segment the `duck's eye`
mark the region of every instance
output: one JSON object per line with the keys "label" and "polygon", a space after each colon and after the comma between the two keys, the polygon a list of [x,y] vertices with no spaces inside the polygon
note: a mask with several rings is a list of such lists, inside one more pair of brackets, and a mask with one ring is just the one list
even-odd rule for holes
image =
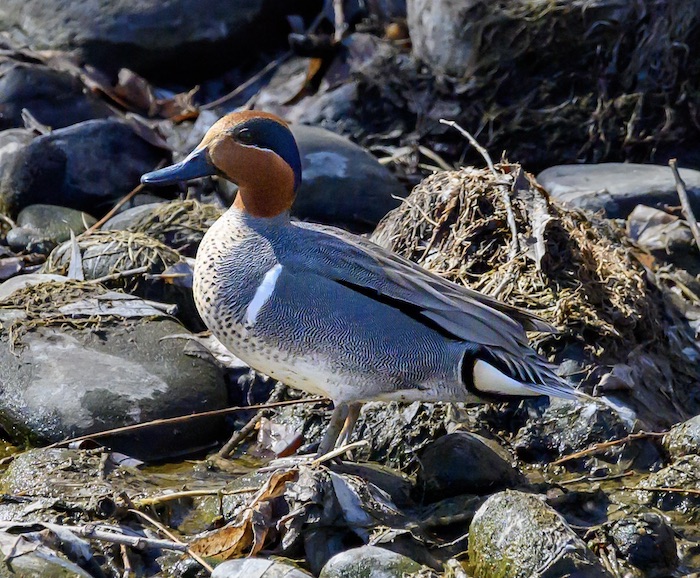
{"label": "duck's eye", "polygon": [[253,142],[253,135],[251,131],[246,128],[242,128],[235,131],[234,136],[238,141],[244,144],[249,144]]}

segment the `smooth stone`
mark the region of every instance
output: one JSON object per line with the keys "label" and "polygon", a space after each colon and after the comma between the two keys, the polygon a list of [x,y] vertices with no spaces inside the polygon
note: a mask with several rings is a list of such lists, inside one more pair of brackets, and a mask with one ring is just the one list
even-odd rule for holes
{"label": "smooth stone", "polygon": [[419,452],[418,459],[420,466],[416,482],[417,490],[428,503],[462,494],[472,494],[483,495],[509,487],[526,484],[524,476],[511,464],[512,458],[495,442],[469,432],[456,432],[441,437],[428,445]]}
{"label": "smooth stone", "polygon": [[134,226],[140,223],[141,221],[152,213],[153,209],[157,207],[161,203],[154,202],[131,207],[123,211],[116,214],[103,224],[101,229],[105,231],[112,230],[129,230]]}
{"label": "smooth stone", "polygon": [[0,76],[0,108],[2,112],[0,119],[0,130],[24,126],[21,109],[27,109],[37,121],[53,129],[63,128],[79,122],[114,115],[105,103],[86,89],[77,76],[66,71],[56,70],[43,65],[25,64],[19,62]]}
{"label": "smooth stone", "polygon": [[277,561],[258,558],[246,558],[244,559],[230,560],[221,564],[216,567],[210,578],[308,578],[312,575],[293,566]]}
{"label": "smooth stone", "polygon": [[[627,163],[602,163],[593,165],[561,165],[548,168],[537,175],[537,181],[555,198],[570,206],[595,211],[604,210],[608,218],[626,218],[638,204],[659,208],[665,205],[676,206],[680,204],[673,175],[668,166]],[[689,169],[679,169],[680,174],[686,185],[692,207],[695,212],[700,211],[700,171]]]}
{"label": "smooth stone", "polygon": [[700,455],[700,415],[692,418],[686,421],[675,425],[670,430],[663,438],[662,443],[664,448],[672,458],[676,458],[690,454],[696,454]]}
{"label": "smooth stone", "polygon": [[280,0],[234,0],[230,2],[215,0],[174,0],[167,2],[156,0],[57,0],[49,4],[39,0],[4,0],[0,5],[0,28],[35,49],[63,50],[73,52],[82,61],[110,73],[126,67],[141,73],[155,74],[161,77],[205,78],[216,70],[226,70],[242,62],[248,62],[263,49],[283,45],[289,28],[283,17],[289,13],[299,13],[311,7],[309,2],[291,4]]}
{"label": "smooth stone", "polygon": [[17,152],[33,141],[36,136],[34,132],[28,129],[19,128],[0,131],[0,168],[4,167]]}
{"label": "smooth stone", "polygon": [[[346,138],[323,128],[292,123],[290,127],[299,147],[302,164],[302,179],[291,214],[298,219],[339,226],[358,233],[371,231],[389,211],[399,206],[401,199],[407,196],[408,192],[386,167],[380,164],[373,155]],[[237,188],[224,182],[223,186],[232,194]]]}
{"label": "smooth stone", "polygon": [[44,243],[51,248],[56,245],[70,239],[71,231],[77,236],[97,221],[95,218],[84,212],[69,208],[51,205],[35,204],[24,208],[17,217],[17,228],[11,230],[7,236],[7,243],[12,249],[17,251],[29,248],[40,243]]}
{"label": "smooth stone", "polygon": [[620,553],[625,562],[640,571],[645,578],[660,578],[671,576],[678,566],[679,562],[676,543],[673,530],[660,515],[649,512],[623,518],[612,523],[608,532],[614,544],[615,549]]}
{"label": "smooth stone", "polygon": [[575,576],[579,578],[601,578],[609,576],[593,553],[569,526],[561,515],[547,505],[537,496],[516,491],[507,490],[491,496],[476,513],[469,529],[469,573],[474,578],[558,578],[564,576]]}
{"label": "smooth stone", "polygon": [[84,122],[37,137],[27,144],[18,147],[0,157],[0,211],[13,215],[31,204],[49,203],[97,214],[107,209],[115,200],[124,196],[139,183],[140,175],[150,170],[167,156],[166,152],[151,145],[138,136],[127,123],[116,119],[104,119]]}
{"label": "smooth stone", "polygon": [[[56,326],[40,326],[22,336],[13,354],[5,336],[0,343],[0,373],[3,377],[3,389],[0,398],[0,423],[11,438],[21,444],[28,439],[52,442],[152,420],[224,408],[227,404],[226,386],[220,368],[211,359],[187,356],[184,351],[185,341],[170,337],[189,333],[171,318],[160,318],[96,322],[94,328],[82,330]],[[201,418],[100,438],[101,442],[116,450],[143,459],[161,459],[185,455],[206,447],[221,433],[221,418]]]}
{"label": "smooth stone", "polygon": [[342,552],[332,557],[325,565],[319,574],[319,578],[401,578],[407,575],[415,575],[422,571],[426,572],[427,568],[405,556],[376,546],[365,545]]}

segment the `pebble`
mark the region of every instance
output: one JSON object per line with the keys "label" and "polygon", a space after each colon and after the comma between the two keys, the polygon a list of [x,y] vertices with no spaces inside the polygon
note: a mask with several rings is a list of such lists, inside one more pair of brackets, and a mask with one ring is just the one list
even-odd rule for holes
{"label": "pebble", "polygon": [[97,221],[95,218],[84,212],[73,209],[51,205],[35,204],[24,208],[17,217],[17,227],[12,229],[7,236],[7,243],[14,251],[31,250],[41,244],[46,250],[40,252],[47,252],[57,245],[69,239],[72,232],[77,236]]}
{"label": "pebble", "polygon": [[425,501],[431,502],[462,494],[472,494],[483,495],[512,486],[525,484],[525,478],[511,463],[512,459],[505,450],[492,441],[468,432],[456,432],[441,437],[424,447],[417,456],[420,466],[416,481],[418,492],[423,493]]}
{"label": "pebble", "polygon": [[415,575],[427,569],[418,563],[403,555],[375,546],[368,545],[351,549],[336,555],[328,561],[319,574],[319,578],[402,578],[407,575]]}
{"label": "pebble", "polygon": [[[571,206],[594,211],[603,210],[608,218],[626,218],[639,204],[662,209],[664,205],[675,206],[680,205],[673,175],[668,166],[627,163],[601,163],[590,165],[560,165],[548,168],[537,175],[537,181],[555,198]],[[697,213],[700,209],[700,171],[689,169],[680,169],[680,174],[686,185],[693,210]]]}
{"label": "pebble", "polygon": [[245,558],[247,559],[230,560],[221,564],[216,567],[211,575],[212,578],[307,578],[312,576],[312,575],[293,566],[277,561],[258,558]]}
{"label": "pebble", "polygon": [[602,578],[609,576],[593,553],[557,512],[545,504],[538,496],[510,490],[491,495],[476,513],[469,529],[469,571],[472,578],[508,578],[512,577],[549,578],[572,576],[579,578]]}
{"label": "pebble", "polygon": [[114,201],[124,196],[138,184],[141,174],[152,169],[167,156],[165,151],[148,143],[136,134],[127,123],[116,119],[101,119],[82,122],[38,137],[23,145],[15,139],[11,150],[0,155],[0,211],[14,216],[22,209],[32,204],[49,203],[79,210],[98,215],[110,208]]}

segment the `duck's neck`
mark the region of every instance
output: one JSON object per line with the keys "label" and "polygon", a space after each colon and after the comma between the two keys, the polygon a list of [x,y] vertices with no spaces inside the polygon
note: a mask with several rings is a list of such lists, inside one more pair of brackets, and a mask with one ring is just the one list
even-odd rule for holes
{"label": "duck's neck", "polygon": [[288,214],[294,200],[295,196],[293,189],[283,189],[273,186],[272,182],[265,187],[263,183],[257,184],[254,188],[250,187],[240,186],[236,197],[233,204],[233,207],[245,213],[258,218],[268,218],[275,217],[282,214]]}

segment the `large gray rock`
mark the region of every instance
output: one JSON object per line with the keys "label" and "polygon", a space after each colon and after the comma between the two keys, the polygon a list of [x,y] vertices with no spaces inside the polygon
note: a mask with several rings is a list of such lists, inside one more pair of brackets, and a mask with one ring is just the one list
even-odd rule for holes
{"label": "large gray rock", "polygon": [[416,575],[422,572],[426,572],[428,569],[407,557],[383,548],[368,545],[357,548],[351,549],[336,555],[328,561],[319,574],[319,578],[401,578],[408,575]]}
{"label": "large gray rock", "polygon": [[[571,206],[595,211],[604,210],[608,218],[626,218],[638,204],[661,208],[664,205],[676,206],[680,204],[673,175],[668,166],[625,163],[602,163],[594,165],[561,165],[548,168],[537,175],[538,182],[554,197]],[[689,169],[680,169],[680,174],[686,185],[693,210],[700,211],[700,171]]]}
{"label": "large gray rock", "polygon": [[103,119],[84,122],[37,137],[27,144],[13,141],[7,145],[11,149],[0,156],[0,211],[12,214],[31,204],[44,203],[59,205],[82,210],[95,215],[109,208],[113,201],[125,195],[139,183],[140,175],[152,169],[161,160],[167,156],[166,152],[151,145],[135,134],[128,124],[115,119]]}
{"label": "large gray rock", "polygon": [[312,575],[293,566],[277,561],[258,558],[247,558],[227,561],[217,566],[212,574],[212,578],[310,578]]}
{"label": "large gray rock", "polygon": [[57,70],[42,65],[18,64],[13,66],[0,77],[0,129],[23,127],[22,109],[27,109],[35,119],[53,129],[61,128],[83,121],[112,115],[110,108],[96,96],[86,91],[82,82],[75,76],[69,72]]}
{"label": "large gray rock", "polygon": [[[0,424],[14,441],[23,442],[28,439],[52,442],[152,420],[223,408],[227,403],[226,387],[221,371],[213,360],[185,355],[187,330],[143,301],[119,293],[85,292],[73,283],[46,287],[43,294],[52,296],[47,303],[42,297],[41,285],[24,294],[16,293],[10,297],[18,303],[27,303],[28,313],[19,309],[0,310],[0,320],[7,329],[0,339]],[[102,438],[106,445],[142,459],[164,458],[190,453],[211,443],[221,434],[221,420],[208,418],[185,421]]]}
{"label": "large gray rock", "polygon": [[292,210],[293,214],[301,218],[323,223],[330,223],[345,226],[353,230],[364,232],[372,230],[385,214],[400,205],[400,198],[407,196],[407,191],[390,172],[368,152],[344,137],[318,127],[294,124],[291,128],[300,150],[302,165],[302,183]]}
{"label": "large gray rock", "polygon": [[111,71],[126,67],[139,71],[163,74],[163,67],[172,68],[175,73],[201,75],[207,67],[227,68],[242,60],[248,60],[261,49],[285,41],[283,14],[293,8],[282,0],[60,0],[48,3],[41,0],[4,0],[0,5],[0,28],[26,40],[35,49],[75,50],[80,58],[96,67]]}
{"label": "large gray rock", "polygon": [[560,514],[548,506],[537,496],[509,490],[492,495],[476,513],[469,530],[469,554],[470,576],[477,578],[557,578],[564,576],[575,576],[579,578],[603,578],[609,575],[602,567],[593,553],[568,525]]}
{"label": "large gray rock", "polygon": [[672,457],[677,458],[684,455],[695,454],[700,455],[700,415],[674,426],[663,439],[663,444],[664,448]]}

